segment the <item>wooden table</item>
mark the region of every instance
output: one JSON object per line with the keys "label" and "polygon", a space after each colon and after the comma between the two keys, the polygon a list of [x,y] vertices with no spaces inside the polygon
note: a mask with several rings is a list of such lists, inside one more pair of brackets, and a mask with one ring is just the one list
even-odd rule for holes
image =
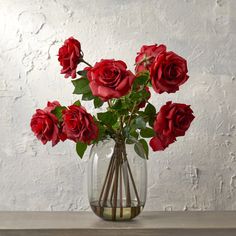
{"label": "wooden table", "polygon": [[104,221],[98,218],[92,212],[0,212],[0,236],[82,236],[108,236],[121,235],[128,236],[132,235],[139,236],[153,235],[158,236],[213,236],[236,236],[236,212],[230,212],[144,212],[137,218],[129,222],[112,222]]}

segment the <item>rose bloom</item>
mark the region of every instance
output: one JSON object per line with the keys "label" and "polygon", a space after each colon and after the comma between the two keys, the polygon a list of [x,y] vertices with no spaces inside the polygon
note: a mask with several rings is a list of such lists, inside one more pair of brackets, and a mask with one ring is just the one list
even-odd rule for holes
{"label": "rose bloom", "polygon": [[60,138],[59,129],[58,127],[59,123],[57,118],[54,114],[50,113],[56,106],[60,106],[59,102],[55,101],[53,102],[48,102],[47,107],[43,109],[45,110],[39,109],[37,109],[35,114],[32,117],[30,125],[33,132],[38,139],[45,145],[48,141],[52,141],[52,146],[56,145],[59,142]]}
{"label": "rose bloom", "polygon": [[150,142],[150,146],[152,147],[153,151],[164,150],[170,144],[174,142],[178,136],[184,136],[194,118],[193,112],[189,105],[176,103],[173,103],[170,101],[165,104],[167,105],[162,106],[159,112],[156,117],[156,119],[154,123],[154,130],[156,134],[156,136],[151,139]]}
{"label": "rose bloom", "polygon": [[77,66],[81,61],[83,58],[83,54],[81,50],[81,47],[80,42],[72,37],[71,37],[66,40],[65,41],[63,46],[59,49],[58,56],[58,62],[59,60],[61,67],[62,65],[61,74],[65,74],[65,78],[68,78],[70,75],[72,78],[76,78],[76,70]]}
{"label": "rose bloom", "polygon": [[92,140],[96,139],[98,136],[98,128],[95,123],[93,117],[88,113],[84,107],[75,105],[71,105],[66,109],[62,111],[63,115],[62,131],[66,136],[67,138],[76,142],[81,142],[85,143],[90,144]]}
{"label": "rose bloom", "polygon": [[106,59],[96,63],[93,68],[86,68],[87,72],[88,70],[87,76],[90,82],[89,84],[93,95],[101,98],[101,100],[106,101],[112,98],[119,98],[125,95],[129,92],[134,81],[135,77],[131,71],[127,70],[127,66],[123,61],[119,60],[110,59]]}
{"label": "rose bloom", "polygon": [[150,46],[145,45],[141,47],[140,52],[138,52],[138,54],[135,60],[136,67],[135,68],[136,73],[141,72],[146,70],[150,70],[150,68],[152,64],[155,59],[161,52],[165,52],[166,50],[166,46],[161,44],[162,45],[157,46],[157,44],[153,44],[155,45],[148,45]]}
{"label": "rose bloom", "polygon": [[186,82],[189,77],[187,74],[188,70],[187,68],[187,64],[186,60],[173,52],[162,52],[156,57],[151,66],[150,71],[150,75],[151,81],[153,88],[156,92],[161,94],[161,93],[165,92],[169,93],[173,93],[179,90],[179,86]]}

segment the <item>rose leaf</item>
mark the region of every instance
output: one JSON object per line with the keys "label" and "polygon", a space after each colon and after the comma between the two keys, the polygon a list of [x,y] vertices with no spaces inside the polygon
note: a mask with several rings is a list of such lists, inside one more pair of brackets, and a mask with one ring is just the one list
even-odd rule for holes
{"label": "rose leaf", "polygon": [[89,80],[86,78],[82,77],[82,78],[74,80],[72,82],[75,88],[74,89],[73,94],[85,94],[90,92],[91,91],[89,85]]}
{"label": "rose leaf", "polygon": [[98,97],[95,97],[94,100],[94,107],[97,108],[101,107],[103,105],[103,101]]}
{"label": "rose leaf", "polygon": [[62,121],[62,111],[67,108],[64,106],[56,106],[58,107],[54,107],[56,108],[50,112],[55,115],[58,119],[60,121]]}
{"label": "rose leaf", "polygon": [[154,130],[152,128],[146,127],[145,129],[141,129],[140,134],[143,138],[150,138],[154,136],[155,134]]}
{"label": "rose leaf", "polygon": [[87,144],[79,142],[77,142],[76,145],[76,151],[80,158],[82,159],[87,147]]}

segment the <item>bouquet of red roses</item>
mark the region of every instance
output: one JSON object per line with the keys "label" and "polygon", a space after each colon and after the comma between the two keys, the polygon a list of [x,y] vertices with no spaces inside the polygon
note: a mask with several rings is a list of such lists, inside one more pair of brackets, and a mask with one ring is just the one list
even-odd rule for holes
{"label": "bouquet of red roses", "polygon": [[[89,114],[79,100],[67,107],[61,105],[58,101],[49,102],[44,109],[37,109],[31,120],[31,126],[32,130],[38,139],[44,144],[51,140],[54,147],[59,141],[64,141],[68,139],[76,142],[78,155],[82,157],[86,147],[103,139],[108,135],[114,138],[122,136],[126,139],[133,137],[139,141],[148,154],[148,146],[144,138],[151,138],[149,143],[153,151],[163,150],[170,144],[174,142],[178,136],[184,136],[194,117],[193,113],[189,105],[176,103],[169,101],[157,113],[155,107],[148,101],[151,96],[150,87],[158,94],[165,93],[174,93],[179,90],[179,87],[188,80],[187,69],[187,63],[185,59],[173,52],[167,50],[165,45],[158,45],[142,46],[135,60],[135,74],[128,70],[125,62],[120,60],[108,59],[103,59],[99,62],[96,62],[94,66],[85,61],[80,42],[72,37],[65,41],[63,46],[59,50],[58,59],[62,68],[60,73],[65,74],[65,78],[71,77],[75,88],[73,93],[81,95],[83,101],[93,100],[95,108],[101,107],[106,101],[108,105],[105,112],[97,113],[96,117]],[[77,71],[77,66],[84,63],[88,66],[82,70]],[[75,79],[78,74],[79,78]]]}
{"label": "bouquet of red roses", "polygon": [[[131,72],[124,61],[112,59],[103,59],[91,66],[85,59],[79,41],[71,37],[64,42],[58,53],[58,59],[62,67],[61,72],[66,78],[71,77],[74,88],[74,93],[82,97],[70,106],[61,105],[58,101],[49,102],[44,109],[37,109],[31,120],[31,128],[36,136],[44,144],[52,140],[52,147],[60,141],[71,140],[75,142],[78,155],[82,158],[88,145],[94,145],[109,138],[114,140],[115,145],[104,178],[98,178],[93,183],[97,183],[98,179],[102,179],[103,184],[95,191],[100,193],[91,205],[95,213],[107,219],[124,219],[124,209],[131,209],[129,218],[136,216],[144,205],[140,196],[145,194],[140,193],[132,170],[127,157],[126,144],[133,144],[135,152],[144,159],[148,158],[149,144],[154,151],[164,150],[180,136],[184,136],[194,118],[193,112],[189,105],[169,101],[156,112],[156,108],[150,102],[151,93],[150,88],[156,93],[174,93],[189,79],[186,60],[172,51],[168,51],[165,45],[156,45],[142,46],[135,60],[135,73]],[[87,112],[84,106],[84,101],[93,101],[94,108],[104,107],[104,111],[93,116]],[[87,66],[81,70],[76,70],[81,63]],[[148,146],[146,138],[150,138]]]}

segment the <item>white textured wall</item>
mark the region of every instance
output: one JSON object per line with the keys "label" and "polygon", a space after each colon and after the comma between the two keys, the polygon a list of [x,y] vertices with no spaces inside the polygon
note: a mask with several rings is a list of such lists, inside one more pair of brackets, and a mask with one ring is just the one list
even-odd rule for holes
{"label": "white textured wall", "polygon": [[47,101],[56,99],[68,105],[74,101],[71,82],[60,75],[56,54],[64,39],[72,35],[80,40],[87,60],[93,63],[101,58],[109,58],[124,59],[132,70],[136,53],[143,44],[166,43],[169,50],[173,50],[188,59],[190,80],[175,94],[153,96],[152,100],[158,108],[168,100],[190,104],[195,112],[196,118],[186,136],[181,138],[164,152],[153,153],[148,163],[149,175],[147,210],[236,210],[236,104],[235,100],[236,88],[236,1],[231,0],[90,0],[0,0],[0,174],[0,210],[89,210],[87,199],[86,184],[86,158],[81,161],[76,155],[73,143],[61,143],[52,149],[50,144],[44,146],[35,139],[30,130],[29,125],[31,115],[37,107],[44,107]]}

